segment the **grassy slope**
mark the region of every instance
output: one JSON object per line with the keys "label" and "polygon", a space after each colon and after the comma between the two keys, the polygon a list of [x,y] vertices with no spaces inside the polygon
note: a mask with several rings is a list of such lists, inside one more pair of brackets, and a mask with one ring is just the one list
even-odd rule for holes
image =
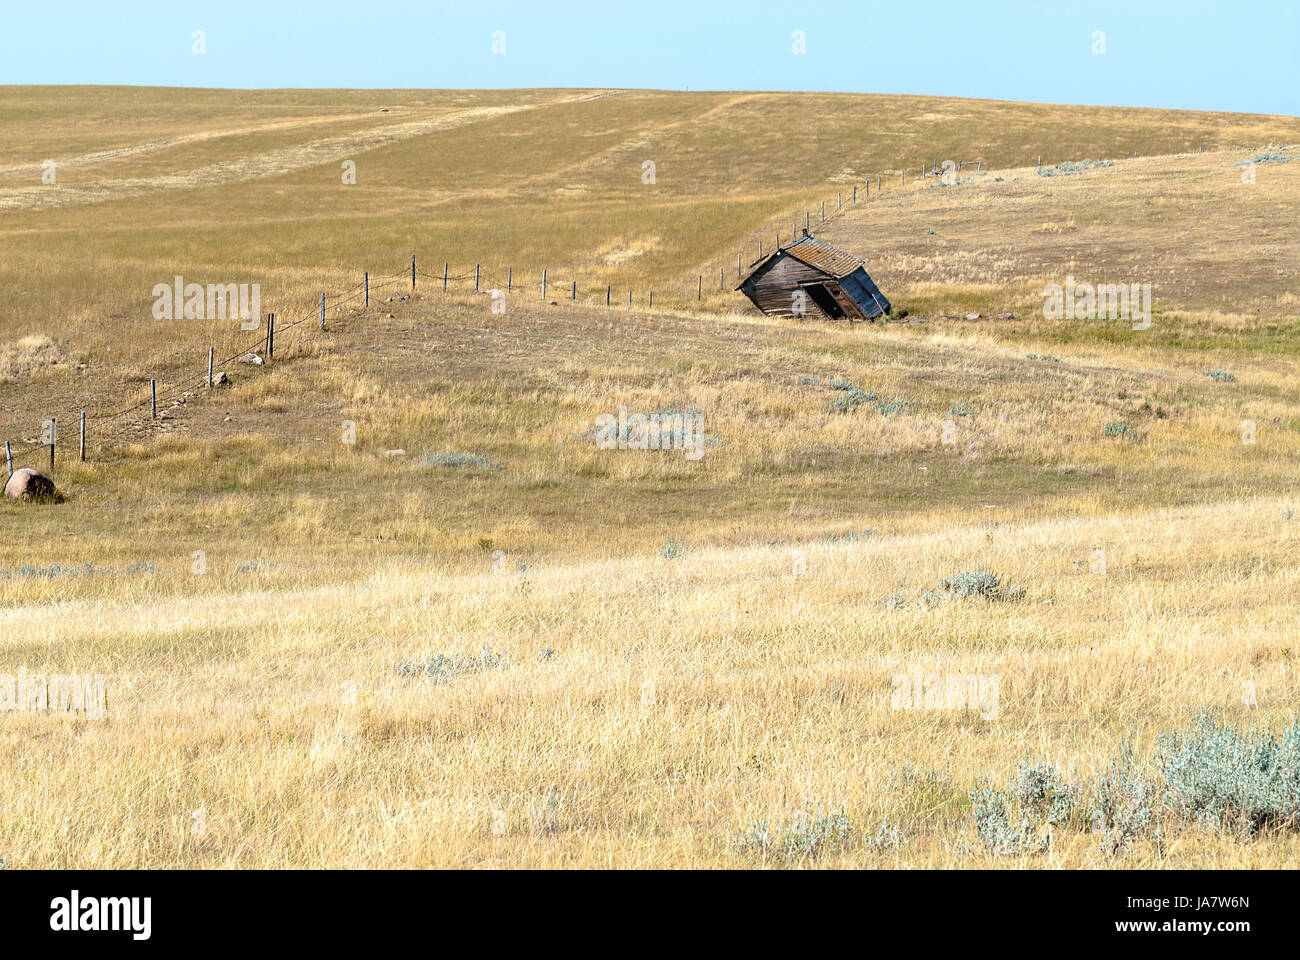
{"label": "grassy slope", "polygon": [[[505,317],[465,291],[391,304],[379,283],[371,312],[331,311],[329,334],[295,327],[271,369],[231,368],[235,386],[172,410],[160,425],[125,417],[116,447],[58,471],[71,503],[42,511],[0,505],[8,532],[2,569],[93,564],[97,574],[0,579],[7,665],[107,673],[114,718],[104,727],[58,717],[8,718],[35,738],[9,740],[0,854],[16,864],[736,863],[725,840],[751,819],[843,806],[865,823],[887,816],[913,839],[891,863],[965,864],[966,788],[1031,753],[1090,772],[1128,735],[1145,751],[1155,733],[1206,707],[1243,720],[1242,682],[1255,683],[1262,720],[1281,717],[1294,701],[1294,475],[1300,428],[1294,361],[1297,165],[1261,165],[1256,185],[1241,184],[1237,150],[1127,160],[1071,178],[1003,168],[953,187],[911,184],[833,220],[823,235],[863,254],[897,305],[930,322],[853,329],[768,322],[715,295],[698,311],[671,291],[837,179],[892,166],[903,152],[1016,165],[1049,141],[1064,159],[1300,140],[1296,120],[868,97],[851,105],[814,95],[509,93],[135,93],[131,125],[109,123],[128,93],[97,90],[95,110],[23,115],[30,91],[8,89],[0,112],[34,146],[3,155],[0,171],[56,150],[87,153],[189,134],[220,133],[59,173],[120,199],[9,210],[0,221],[8,249],[0,342],[32,331],[53,335],[72,363],[0,387],[0,433],[33,436],[44,410],[108,409],[140,397],[140,377],[191,375],[211,342],[225,351],[248,337],[227,325],[151,321],[148,288],[176,273],[203,280],[262,280],[269,310],[308,311],[316,289],[345,290],[362,267],[392,273],[413,250],[501,267],[553,263],[553,279],[582,276],[584,304],[548,306],[529,288],[510,296]],[[694,406],[717,442],[702,459],[596,450],[583,432],[622,403],[635,411]],[[1155,285],[1154,329],[1036,319],[1042,282],[1076,277]],[[247,154],[246,171],[396,122],[445,124],[358,154],[358,187],[338,186],[338,162],[188,189],[172,178]],[[1002,716],[890,711],[890,677],[909,668],[1002,674]],[[918,608],[915,598],[946,574],[986,565],[1027,584],[1025,603]],[[1286,837],[1248,846],[1190,833],[1167,855],[1143,849],[1128,863],[1284,863],[1295,851]],[[513,667],[438,686],[396,677],[398,660],[431,653],[476,654],[485,646],[511,653]],[[829,412],[835,376],[911,403],[901,415]],[[655,287],[663,309],[603,310],[603,282]],[[66,770],[72,742],[82,763],[55,805],[21,771]],[[484,454],[500,469],[433,469],[414,458],[447,450]],[[806,128],[811,110],[825,145],[792,167],[785,130]],[[1089,839],[1064,838],[1055,862],[1097,862]],[[0,202],[27,203],[22,173],[0,173]],[[966,323],[938,315],[1003,309],[1017,321]],[[214,825],[204,838],[186,831],[199,806]],[[640,185],[640,159],[655,157],[659,184]],[[1140,441],[1105,437],[1114,422],[1130,425]],[[340,443],[341,421],[357,421],[357,445]],[[657,556],[669,540],[687,545],[680,561]],[[1239,443],[1245,418],[1259,425],[1256,445]],[[1233,369],[1235,383],[1204,378],[1205,367]],[[1098,548],[1109,558],[1105,577],[1088,566]],[[356,684],[358,703],[342,704],[339,684]],[[462,111],[522,106],[508,117]],[[939,439],[951,416],[958,442]]]}

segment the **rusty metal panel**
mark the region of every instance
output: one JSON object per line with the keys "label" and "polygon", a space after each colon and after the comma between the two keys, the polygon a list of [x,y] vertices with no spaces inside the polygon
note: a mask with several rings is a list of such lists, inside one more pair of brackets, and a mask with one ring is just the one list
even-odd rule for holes
{"label": "rusty metal panel", "polygon": [[785,248],[785,252],[837,279],[847,275],[864,265],[863,261],[808,234]]}

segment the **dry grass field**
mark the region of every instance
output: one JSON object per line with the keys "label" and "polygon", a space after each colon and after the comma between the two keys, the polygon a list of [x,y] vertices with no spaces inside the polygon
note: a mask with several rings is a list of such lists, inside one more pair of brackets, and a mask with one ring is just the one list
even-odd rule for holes
{"label": "dry grass field", "polygon": [[[597,91],[220,91],[0,88],[0,430],[21,466],[45,467],[41,420],[58,415],[60,505],[0,504],[0,674],[103,674],[106,712],[1,711],[0,860],[16,867],[806,867],[1276,867],[1296,862],[1297,705],[1300,354],[1300,119],[898,97]],[[854,327],[763,318],[732,290],[737,251],[749,262],[799,210],[812,210],[817,235],[863,257],[898,316]],[[260,283],[263,309],[290,320],[268,365],[222,364],[232,382],[210,391],[181,384],[260,337],[230,320],[154,320],[152,288],[179,275],[198,283]],[[1046,320],[1042,288],[1066,280],[1152,284],[1150,329],[1119,319]],[[599,449],[593,425],[620,409],[702,416],[701,452]],[[891,187],[820,223],[819,202],[892,170]],[[983,159],[947,185],[918,175],[934,159]],[[816,148],[792,162],[788,133],[813,119]],[[74,459],[77,411],[91,418],[88,462]],[[1232,730],[1278,733],[1277,743],[1253,752]],[[151,417],[139,403],[158,379],[163,416]],[[352,296],[364,269],[373,275],[370,308]],[[330,302],[323,333],[313,314],[322,291]],[[40,183],[44,160],[56,160],[57,184]],[[482,264],[482,293],[464,276]]]}

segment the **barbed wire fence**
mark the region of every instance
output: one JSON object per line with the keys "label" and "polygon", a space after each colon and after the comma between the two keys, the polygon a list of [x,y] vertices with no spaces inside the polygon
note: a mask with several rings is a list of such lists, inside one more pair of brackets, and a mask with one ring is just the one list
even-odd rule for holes
{"label": "barbed wire fence", "polygon": [[[523,274],[508,266],[504,277],[486,272],[480,262],[465,272],[451,273],[451,262],[444,262],[442,272],[430,274],[419,269],[414,254],[409,267],[392,274],[374,277],[363,271],[363,280],[331,298],[324,292],[314,308],[283,324],[274,313],[266,314],[263,333],[219,361],[210,347],[205,373],[165,382],[150,378],[146,397],[106,414],[88,417],[86,410],[71,408],[55,411],[41,421],[40,458],[53,472],[67,424],[75,424],[77,458],[86,462],[92,441],[102,451],[110,451],[144,426],[141,421],[147,409],[148,422],[158,420],[160,407],[200,396],[199,390],[216,388],[217,369],[250,357],[261,363],[272,362],[278,348],[300,346],[309,331],[326,333],[328,313],[359,300],[368,310],[372,293],[409,283],[412,296],[421,278],[437,292],[462,292],[462,286],[471,282],[474,293],[496,290],[508,295],[531,286],[540,289],[540,300],[626,308],[655,306],[656,285],[648,282],[639,300],[633,287],[620,289],[616,298],[613,283],[593,284],[583,282],[576,273],[557,276],[546,267]],[[743,280],[745,271],[775,253],[870,200],[907,188],[908,170],[901,169],[843,184],[832,199],[826,200],[790,218],[788,238],[782,221],[770,220],[768,226],[751,232],[743,242],[755,256],[749,259],[744,251],[735,253],[735,286]],[[730,257],[701,266],[695,275],[659,285],[660,307],[673,303],[682,309],[704,302],[706,291],[712,297],[712,270],[717,269],[718,293],[726,294]],[[983,160],[940,164],[937,158],[932,164],[922,163],[916,183],[974,164],[982,173]],[[4,440],[6,479],[18,468],[12,440]],[[283,338],[290,330],[298,330],[287,345]],[[32,444],[25,440],[27,459],[31,460]]]}

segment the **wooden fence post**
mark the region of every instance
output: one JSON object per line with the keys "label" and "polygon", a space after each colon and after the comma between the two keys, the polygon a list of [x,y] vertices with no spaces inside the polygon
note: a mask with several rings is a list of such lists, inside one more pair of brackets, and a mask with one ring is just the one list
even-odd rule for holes
{"label": "wooden fence post", "polygon": [[208,362],[208,386],[210,390],[213,386],[213,380],[214,372],[213,368],[214,364],[214,350],[211,346],[209,349]]}
{"label": "wooden fence post", "polygon": [[700,275],[698,279],[697,292],[697,301],[702,300],[702,275]]}
{"label": "wooden fence post", "polygon": [[542,299],[545,300],[547,295],[547,269],[543,267],[542,276]]}
{"label": "wooden fence post", "polygon": [[882,175],[878,174],[878,193],[881,188],[881,176]]}
{"label": "wooden fence post", "polygon": [[151,418],[155,419],[157,418],[156,397],[156,380],[152,379],[150,381],[151,405]]}
{"label": "wooden fence post", "polygon": [[474,280],[474,290],[476,293],[479,292],[479,264],[476,263],[475,267]]}
{"label": "wooden fence post", "polygon": [[322,292],[320,299],[320,327],[321,331],[325,331],[325,294]]}
{"label": "wooden fence post", "polygon": [[512,268],[508,267],[507,280],[507,292],[510,292],[512,289]]}
{"label": "wooden fence post", "polygon": [[6,465],[9,476],[12,476],[13,472],[12,457],[9,441],[5,441],[5,449]]}
{"label": "wooden fence post", "polygon": [[856,182],[853,186],[852,197],[852,203],[856,204],[857,194]]}
{"label": "wooden fence post", "polygon": [[627,299],[627,306],[630,311],[632,304],[632,291],[629,289]]}
{"label": "wooden fence post", "polygon": [[572,281],[572,285],[571,300],[576,303],[576,279]]}
{"label": "wooden fence post", "polygon": [[369,299],[368,271],[363,273],[364,281],[364,304],[368,309]]}
{"label": "wooden fence post", "polygon": [[611,294],[612,286],[607,284],[607,288],[606,307],[610,306],[611,300]]}
{"label": "wooden fence post", "polygon": [[445,293],[447,288],[448,274],[448,265],[445,261],[444,265],[443,280],[442,288],[443,286],[443,292]]}
{"label": "wooden fence post", "polygon": [[49,451],[50,459],[50,469],[52,473],[55,466],[56,429],[56,418],[50,418],[50,447]]}
{"label": "wooden fence post", "polygon": [[86,458],[86,416],[85,411],[80,411],[80,436],[79,449],[80,459],[83,463]]}
{"label": "wooden fence post", "polygon": [[412,292],[414,292],[416,285],[416,258],[414,253],[411,258],[411,280]]}
{"label": "wooden fence post", "polygon": [[274,350],[274,313],[268,313],[267,357],[268,361],[273,358]]}
{"label": "wooden fence post", "polygon": [[650,288],[648,296],[648,308],[653,309],[653,290]]}

